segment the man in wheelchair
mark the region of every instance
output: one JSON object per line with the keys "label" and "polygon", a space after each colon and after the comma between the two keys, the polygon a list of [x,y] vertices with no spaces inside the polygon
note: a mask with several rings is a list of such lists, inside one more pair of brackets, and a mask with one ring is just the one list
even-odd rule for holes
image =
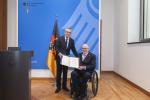
{"label": "man in wheelchair", "polygon": [[87,83],[88,81],[91,77],[92,73],[95,69],[96,63],[96,58],[95,54],[91,53],[89,50],[89,46],[87,44],[83,44],[82,47],[82,53],[79,54],[79,61],[80,65],[79,63],[80,67],[79,68],[74,70],[71,74],[72,84],[71,88],[73,92],[74,96],[74,98],[75,100],[79,100],[81,97],[81,100],[83,100],[87,98]]}

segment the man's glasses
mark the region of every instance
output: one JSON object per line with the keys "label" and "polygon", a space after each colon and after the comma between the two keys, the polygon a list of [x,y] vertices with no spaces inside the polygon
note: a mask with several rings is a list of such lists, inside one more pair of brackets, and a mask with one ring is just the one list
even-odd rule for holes
{"label": "man's glasses", "polygon": [[68,33],[70,33],[72,32],[66,31],[64,32]]}
{"label": "man's glasses", "polygon": [[84,49],[89,49],[87,48],[81,48]]}

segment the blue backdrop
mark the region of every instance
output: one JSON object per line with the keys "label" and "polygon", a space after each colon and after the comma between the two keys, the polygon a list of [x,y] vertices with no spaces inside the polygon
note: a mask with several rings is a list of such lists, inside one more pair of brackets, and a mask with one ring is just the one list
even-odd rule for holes
{"label": "blue backdrop", "polygon": [[19,15],[18,13],[19,23],[18,21],[19,26],[18,30],[19,34],[19,41],[18,39],[19,47],[23,50],[34,50],[34,56],[32,59],[32,68],[35,69],[46,69],[48,68],[46,64],[46,58],[48,53],[49,43],[53,28],[54,23],[56,16],[57,16],[60,35],[64,35],[63,30],[66,27],[72,27],[73,31],[71,35],[72,38],[75,39],[75,44],[78,51],[79,52],[81,52],[81,46],[83,43],[87,43],[90,47],[91,52],[93,52],[97,57],[97,70],[100,65],[99,60],[100,62],[99,55],[99,45],[100,47],[99,40],[99,30],[100,32],[99,26],[99,22],[100,18],[99,14],[100,8],[99,4],[100,0],[17,0],[19,1],[18,5]]}

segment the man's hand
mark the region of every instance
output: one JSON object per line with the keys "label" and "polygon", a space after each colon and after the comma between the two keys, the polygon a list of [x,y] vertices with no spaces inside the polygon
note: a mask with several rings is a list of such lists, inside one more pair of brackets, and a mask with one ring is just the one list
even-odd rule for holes
{"label": "man's hand", "polygon": [[60,59],[64,56],[63,55],[62,53],[57,54],[59,55]]}
{"label": "man's hand", "polygon": [[82,70],[86,70],[86,66],[79,66],[79,68],[77,69]]}

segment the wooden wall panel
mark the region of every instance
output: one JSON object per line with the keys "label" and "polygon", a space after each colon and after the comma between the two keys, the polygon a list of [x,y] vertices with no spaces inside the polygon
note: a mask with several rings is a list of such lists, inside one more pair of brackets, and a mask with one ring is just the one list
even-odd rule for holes
{"label": "wooden wall panel", "polygon": [[0,50],[6,49],[7,47],[7,0],[0,0]]}

